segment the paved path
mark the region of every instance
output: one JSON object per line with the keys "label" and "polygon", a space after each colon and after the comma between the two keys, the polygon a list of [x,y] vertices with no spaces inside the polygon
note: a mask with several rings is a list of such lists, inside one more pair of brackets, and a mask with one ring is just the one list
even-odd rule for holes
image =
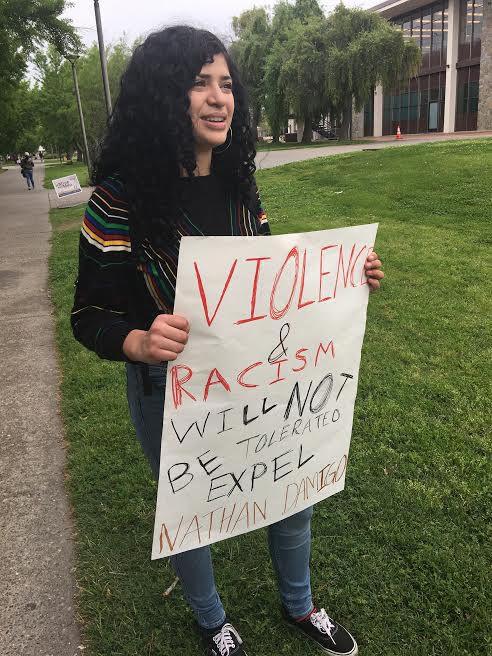
{"label": "paved path", "polygon": [[312,148],[306,147],[294,149],[263,151],[258,152],[256,159],[257,169],[270,168],[293,162],[302,161],[315,158],[365,150],[372,150],[390,147],[398,147],[415,144],[450,140],[473,139],[486,136],[492,137],[492,131],[479,133],[475,132],[442,134],[444,133],[412,135],[399,140],[389,137],[369,139],[363,144],[317,147]]}
{"label": "paved path", "polygon": [[64,483],[65,449],[58,405],[59,376],[53,339],[54,327],[47,287],[47,263],[51,230],[48,220],[48,194],[41,186],[45,168],[36,162],[35,171],[36,190],[29,192],[18,168],[0,174],[0,485],[0,655],[5,656],[74,656],[81,653],[78,628],[75,621],[73,603],[74,593],[71,519]]}

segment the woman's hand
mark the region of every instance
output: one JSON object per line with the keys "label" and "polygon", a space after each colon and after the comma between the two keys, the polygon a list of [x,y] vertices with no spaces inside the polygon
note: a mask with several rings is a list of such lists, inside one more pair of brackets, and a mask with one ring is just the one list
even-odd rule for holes
{"label": "woman's hand", "polygon": [[157,316],[148,331],[138,330],[132,330],[127,336],[123,344],[123,352],[130,360],[150,364],[159,364],[166,361],[175,360],[178,354],[182,352],[188,340],[189,323],[183,316],[162,314]]}
{"label": "woman's hand", "polygon": [[364,265],[367,281],[370,287],[370,291],[374,291],[380,288],[380,281],[384,277],[384,273],[381,269],[382,263],[379,259],[377,253],[373,252],[367,257]]}

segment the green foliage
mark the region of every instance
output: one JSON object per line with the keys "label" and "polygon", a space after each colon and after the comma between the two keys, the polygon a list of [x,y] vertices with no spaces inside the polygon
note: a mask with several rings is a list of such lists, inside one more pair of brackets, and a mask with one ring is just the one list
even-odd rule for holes
{"label": "green foliage", "polygon": [[[327,114],[342,121],[342,136],[346,137],[352,109],[352,98],[358,111],[378,83],[389,86],[416,73],[420,59],[419,49],[413,41],[405,41],[402,32],[376,13],[360,9],[351,9],[340,4],[326,18],[317,0],[298,0],[293,4],[283,0],[274,6],[271,18],[264,9],[251,9],[232,20],[236,38],[231,49],[238,62],[244,80],[253,88],[254,114],[258,115],[258,106],[264,107],[275,140],[291,112],[305,123],[304,140],[310,141],[312,123]],[[263,46],[268,39],[268,48]]]}
{"label": "green foliage", "polygon": [[37,117],[39,91],[37,87],[31,88],[27,81],[23,80],[16,86],[9,90],[8,99],[4,104],[4,113],[1,120],[2,126],[0,134],[0,151],[7,151],[11,153],[34,152],[41,142],[41,137]]}
{"label": "green foliage", "polygon": [[[78,80],[90,152],[94,151],[105,130],[107,119],[106,109],[101,72],[99,51],[97,45],[93,44],[77,62]],[[111,94],[113,105],[116,100],[119,92],[119,82],[131,55],[132,49],[125,40],[121,40],[107,47],[107,63]]]}
{"label": "green foliage", "polygon": [[263,87],[263,81],[265,62],[270,46],[270,28],[268,15],[265,9],[255,8],[244,12],[238,17],[233,18],[233,29],[237,39],[231,46],[231,53],[241,72],[243,82],[248,90],[253,116],[253,125],[259,125],[264,94]]}
{"label": "green foliage", "polygon": [[325,19],[316,15],[309,18],[304,22],[295,19],[288,33],[288,37],[284,45],[284,55],[277,83],[281,87],[285,90],[286,97],[294,114],[303,120],[304,125],[303,142],[311,141],[312,135],[311,124],[324,114],[328,113],[331,104],[329,96],[324,92],[325,88],[326,44],[324,36],[326,28]]}
{"label": "green foliage", "polygon": [[59,18],[67,5],[66,0],[0,0],[0,150],[14,150],[15,142],[22,138],[17,135],[18,127],[18,112],[14,108],[18,102],[17,94],[24,94],[18,87],[25,72],[29,57],[37,52],[42,45],[50,43],[62,50],[73,50],[79,47],[80,41],[69,21]]}
{"label": "green foliage", "polygon": [[79,123],[76,105],[74,97],[71,64],[61,56],[55,48],[51,47],[46,55],[38,56],[37,63],[40,75],[40,86],[38,111],[43,141],[53,147],[56,153],[71,153],[79,138]]}
{"label": "green foliage", "polygon": [[340,3],[327,18],[325,37],[326,41],[325,82],[325,90],[333,106],[346,124],[350,117],[353,98],[356,111],[360,110],[370,94],[373,87],[380,83],[389,88],[400,80],[408,78],[416,74],[420,60],[420,50],[414,41],[406,41],[401,30],[395,27],[376,13],[360,9],[350,9]]}
{"label": "green foliage", "polygon": [[[57,152],[71,154],[75,147],[80,153],[83,149],[78,110],[74,93],[72,66],[52,47],[48,53],[37,58],[37,64],[40,75],[40,98],[39,113],[43,140],[55,147]],[[93,152],[104,131],[107,119],[100,65],[98,46],[94,44],[75,62],[89,148]],[[109,46],[107,50],[108,74],[113,102],[117,99],[120,78],[131,55],[131,47],[123,39]]]}

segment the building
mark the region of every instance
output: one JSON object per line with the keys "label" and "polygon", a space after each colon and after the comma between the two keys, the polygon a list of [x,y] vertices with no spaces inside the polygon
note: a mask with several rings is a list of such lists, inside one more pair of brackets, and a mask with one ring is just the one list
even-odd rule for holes
{"label": "building", "polygon": [[387,90],[379,86],[361,113],[354,115],[352,134],[354,138],[362,136],[382,136],[396,133],[398,125],[403,133],[436,132],[451,132],[467,130],[492,130],[492,0],[438,0],[431,3],[427,0],[386,0],[372,9],[402,29],[406,37],[415,39],[421,49],[422,55],[421,67],[417,76],[398,88]]}

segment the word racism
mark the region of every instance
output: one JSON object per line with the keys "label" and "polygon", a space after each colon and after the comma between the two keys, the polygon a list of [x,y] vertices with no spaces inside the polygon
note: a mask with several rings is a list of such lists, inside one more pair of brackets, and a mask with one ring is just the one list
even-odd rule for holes
{"label": "word racism", "polygon": [[152,555],[157,558],[202,546],[277,522],[343,489],[347,465],[368,294],[364,263],[375,241],[377,225],[272,237],[182,238],[174,312],[190,319],[190,338],[184,351],[168,368],[161,454],[161,464]]}

